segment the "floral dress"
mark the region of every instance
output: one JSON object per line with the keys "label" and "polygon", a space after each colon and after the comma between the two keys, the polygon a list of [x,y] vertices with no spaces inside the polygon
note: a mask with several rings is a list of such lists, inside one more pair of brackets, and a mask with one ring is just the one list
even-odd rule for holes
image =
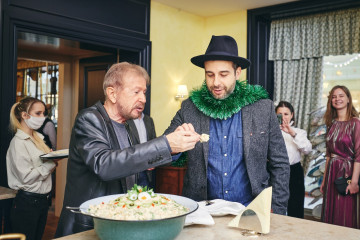
{"label": "floral dress", "polygon": [[347,177],[352,176],[353,170],[354,162],[360,162],[360,120],[357,118],[353,118],[348,121],[334,121],[328,132],[326,139],[327,152],[326,156],[331,158],[328,164],[325,182],[323,203],[322,210],[322,222],[360,229],[360,202],[359,193],[355,194],[349,194],[345,196],[340,195],[337,191],[334,184],[335,179],[341,177]]}

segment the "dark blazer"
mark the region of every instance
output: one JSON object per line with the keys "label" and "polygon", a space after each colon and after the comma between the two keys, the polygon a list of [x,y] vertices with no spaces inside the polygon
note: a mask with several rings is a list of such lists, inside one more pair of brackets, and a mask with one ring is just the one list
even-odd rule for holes
{"label": "dark blazer", "polygon": [[[155,138],[156,138],[156,133],[154,124],[153,119],[149,116],[145,114],[143,120],[145,125],[147,138],[147,141],[149,141]],[[133,120],[127,120],[127,121],[129,128],[129,135],[131,139],[133,144],[140,144],[140,139],[138,131],[135,124]],[[156,182],[155,175],[155,170],[145,170],[144,172],[146,176],[148,183],[148,187],[155,189],[155,180]]]}
{"label": "dark blazer", "polygon": [[147,169],[170,163],[172,158],[164,135],[143,144],[136,145],[125,149],[121,149],[114,129],[110,119],[104,108],[102,103],[98,102],[93,106],[83,110],[77,115],[72,132],[69,149],[69,155],[67,167],[67,179],[63,207],[55,236],[56,238],[67,235],[91,229],[93,228],[93,223],[92,218],[81,214],[75,214],[66,209],[66,206],[78,207],[85,201],[98,197],[126,192],[126,181],[125,177],[138,173]]}
{"label": "dark blazer", "polygon": [[[156,138],[156,133],[154,124],[153,119],[149,116],[145,114],[143,120],[145,125],[147,136],[147,141],[151,140],[155,138]],[[135,124],[133,120],[127,120],[130,130],[130,136],[134,144],[135,143],[140,143],[139,135]]]}
{"label": "dark blazer", "polygon": [[[289,162],[285,145],[277,119],[272,101],[267,99],[255,102],[242,108],[243,143],[244,158],[250,181],[253,196],[256,197],[265,187],[273,186],[272,203],[272,209],[274,213],[286,214],[287,204],[289,196]],[[209,144],[198,142],[193,150],[188,151],[188,161],[186,174],[184,180],[183,195],[198,201],[207,199],[207,169],[209,148]],[[200,134],[204,133],[209,134],[210,119],[197,109],[189,98],[182,103],[181,109],[177,113],[171,122],[171,124],[164,134],[172,133],[179,125],[185,123],[191,123],[194,127],[196,132]]]}

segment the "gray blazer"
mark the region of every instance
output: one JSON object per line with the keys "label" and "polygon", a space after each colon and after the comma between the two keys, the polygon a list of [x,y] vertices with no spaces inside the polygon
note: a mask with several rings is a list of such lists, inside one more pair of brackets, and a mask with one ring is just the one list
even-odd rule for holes
{"label": "gray blazer", "polygon": [[[243,142],[244,158],[250,181],[253,196],[256,197],[265,187],[273,186],[272,205],[273,213],[286,214],[288,198],[289,198],[289,183],[290,171],[289,162],[285,145],[277,119],[272,100],[264,99],[242,108]],[[209,147],[208,143],[202,143],[198,142],[193,150],[188,151],[188,156],[187,171],[184,180],[183,195],[192,199],[199,201],[207,199],[207,170]],[[195,105],[188,99],[182,103],[181,109],[177,112],[165,134],[173,132],[178,126],[184,123],[191,123],[194,127],[196,132],[200,134],[204,133],[209,134],[210,118],[206,116],[195,107]]]}

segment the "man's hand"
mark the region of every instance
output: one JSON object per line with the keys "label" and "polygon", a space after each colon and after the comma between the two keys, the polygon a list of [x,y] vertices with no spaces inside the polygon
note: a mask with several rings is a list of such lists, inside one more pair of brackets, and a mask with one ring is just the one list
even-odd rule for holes
{"label": "man's hand", "polygon": [[190,123],[186,123],[182,124],[183,125],[177,127],[175,130],[176,131],[182,131],[180,130],[187,131],[193,131],[191,132],[196,133],[194,128],[192,124]]}
{"label": "man's hand", "polygon": [[181,127],[185,125],[183,123],[183,125],[177,128],[174,132],[167,135],[166,136],[167,139],[169,143],[172,153],[177,153],[182,152],[193,149],[194,148],[196,143],[200,140],[200,135],[195,132],[194,129],[190,123],[192,130],[185,130]]}

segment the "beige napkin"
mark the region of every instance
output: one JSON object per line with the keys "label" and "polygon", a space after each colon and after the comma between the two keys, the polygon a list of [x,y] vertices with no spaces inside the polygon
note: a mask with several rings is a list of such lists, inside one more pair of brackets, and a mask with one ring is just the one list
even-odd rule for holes
{"label": "beige napkin", "polygon": [[[228,226],[233,227],[239,228],[266,234],[270,232],[270,219],[271,207],[272,191],[272,187],[268,187],[261,192],[256,198],[231,221],[229,222]],[[260,226],[255,226],[258,222]]]}
{"label": "beige napkin", "polygon": [[185,226],[193,224],[211,225],[215,224],[213,219],[212,216],[220,216],[229,215],[227,214],[235,215],[239,214],[241,210],[242,210],[246,207],[240,203],[236,202],[227,201],[222,199],[214,199],[216,200],[198,202],[199,206],[198,210],[188,215],[187,216],[185,220]]}

